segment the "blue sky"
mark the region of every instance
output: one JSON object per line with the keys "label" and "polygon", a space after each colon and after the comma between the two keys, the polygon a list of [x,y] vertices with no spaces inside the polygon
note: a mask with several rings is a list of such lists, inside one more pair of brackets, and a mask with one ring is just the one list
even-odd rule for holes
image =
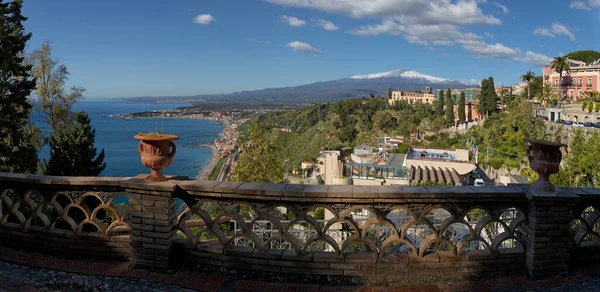
{"label": "blue sky", "polygon": [[52,42],[54,56],[67,65],[71,74],[69,84],[86,87],[86,98],[146,96],[170,96],[219,93],[296,85],[404,68],[439,77],[468,81],[493,76],[498,83],[513,85],[524,71],[531,70],[539,74],[542,64],[552,57],[583,49],[600,49],[600,38],[596,37],[600,26],[600,0],[554,0],[534,1],[512,0],[183,0],[162,1],[103,0],[25,0],[23,13],[30,18],[26,23],[26,29],[34,34],[27,50],[38,49],[45,40]]}

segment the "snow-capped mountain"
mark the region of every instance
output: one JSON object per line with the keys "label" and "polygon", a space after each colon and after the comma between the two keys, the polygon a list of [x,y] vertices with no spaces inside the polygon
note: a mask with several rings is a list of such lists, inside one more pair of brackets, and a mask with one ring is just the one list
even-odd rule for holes
{"label": "snow-capped mountain", "polygon": [[415,79],[423,79],[435,83],[440,83],[452,81],[449,79],[441,78],[425,74],[420,73],[411,69],[395,69],[390,71],[371,74],[363,75],[356,75],[349,78],[352,79],[371,79],[382,78],[401,77]]}
{"label": "snow-capped mountain", "polygon": [[387,96],[389,88],[406,91],[425,90],[426,85],[434,89],[454,89],[475,87],[472,83],[437,77],[425,74],[409,69],[396,69],[391,71],[364,75],[356,75],[348,78],[314,83],[292,87],[272,88],[250,91],[245,91],[216,95],[202,95],[183,97],[144,97],[134,98],[134,100],[147,101],[168,100],[195,103],[245,104],[268,105],[294,105],[318,102],[326,102],[349,98],[367,96],[372,93],[379,96]]}

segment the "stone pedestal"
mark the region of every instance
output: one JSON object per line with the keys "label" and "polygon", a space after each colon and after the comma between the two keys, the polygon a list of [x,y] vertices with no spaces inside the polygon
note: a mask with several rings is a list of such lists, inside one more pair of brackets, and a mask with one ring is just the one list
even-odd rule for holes
{"label": "stone pedestal", "polygon": [[526,264],[529,274],[532,278],[540,278],[552,276],[569,271],[570,250],[571,236],[569,231],[571,218],[570,211],[579,200],[579,197],[566,191],[562,193],[560,189],[552,195],[541,195],[530,192],[527,196],[529,201],[528,208],[529,209],[526,228],[527,235],[526,258]]}
{"label": "stone pedestal", "polygon": [[173,179],[161,182],[153,182],[143,179],[146,176],[139,176],[122,183],[123,187],[127,190],[129,198],[130,208],[129,224],[131,228],[131,262],[133,267],[140,267],[158,269],[168,269],[171,253],[171,249],[174,233],[173,228],[176,215],[176,204],[173,194],[177,187],[178,180]]}

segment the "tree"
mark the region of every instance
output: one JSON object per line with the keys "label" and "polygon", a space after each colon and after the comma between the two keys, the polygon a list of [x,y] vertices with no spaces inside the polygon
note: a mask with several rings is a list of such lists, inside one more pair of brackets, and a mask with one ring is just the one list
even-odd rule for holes
{"label": "tree", "polygon": [[527,82],[527,87],[528,97],[529,101],[531,99],[530,88],[530,82],[535,79],[535,73],[529,70],[524,74],[521,77],[521,78],[523,82]]}
{"label": "tree", "polygon": [[391,99],[392,97],[392,88],[388,88],[388,99]]}
{"label": "tree", "polygon": [[465,103],[465,93],[461,91],[457,107],[458,115],[459,122],[463,123],[466,122]]}
{"label": "tree", "polygon": [[485,113],[487,117],[492,113],[496,111],[497,105],[498,97],[495,92],[494,80],[491,76],[488,78],[482,80],[481,84],[481,88],[479,96],[479,112]]}
{"label": "tree", "polygon": [[599,52],[592,50],[581,50],[583,51],[578,51],[572,52],[566,55],[565,56],[565,57],[570,59],[582,61],[588,64],[600,59],[600,52]]}
{"label": "tree", "polygon": [[282,166],[283,162],[280,148],[277,140],[272,137],[270,125],[255,119],[252,123],[249,134],[249,139],[242,146],[242,151],[238,163],[231,178],[235,181],[273,183],[277,183],[284,182],[284,178]]}
{"label": "tree", "polygon": [[543,82],[543,77],[541,76],[537,76],[529,83],[528,87],[528,90],[530,90],[531,96],[531,97],[535,98],[537,96],[541,94],[543,86],[546,82]]}
{"label": "tree", "polygon": [[455,121],[454,106],[454,99],[451,93],[450,89],[448,89],[446,93],[446,99],[447,101],[446,108],[445,112],[446,124],[451,125],[453,125]]}
{"label": "tree", "polygon": [[33,129],[29,124],[29,118],[32,106],[27,98],[35,88],[35,81],[30,74],[31,67],[25,64],[23,56],[27,41],[31,38],[31,33],[26,34],[23,23],[28,19],[21,14],[22,0],[16,0],[6,3],[0,0],[0,137],[0,172],[12,172],[35,173],[38,165],[37,152],[33,135]]}
{"label": "tree", "polygon": [[556,92],[556,89],[549,83],[544,83],[542,89],[542,90],[538,96],[536,96],[536,98],[542,105],[543,106],[547,106],[548,104],[558,100],[559,98]]}
{"label": "tree", "polygon": [[499,99],[496,93],[495,88],[493,77],[489,76],[487,81],[487,85],[488,85],[487,89],[486,98],[486,103],[488,107],[488,113],[492,113],[496,111],[497,107],[497,103]]}
{"label": "tree", "polygon": [[98,176],[105,169],[106,165],[104,162],[104,151],[103,149],[97,157],[97,150],[94,146],[95,140],[95,131],[90,124],[90,117],[83,111],[74,115],[73,122],[68,122],[58,129],[54,131],[49,140],[50,152],[50,158],[45,164],[46,167],[45,174],[50,175],[79,176]]}
{"label": "tree", "polygon": [[586,106],[589,112],[587,113],[591,113],[594,108],[596,113],[600,111],[600,92],[596,91],[585,91],[584,94],[586,97],[583,101],[582,106],[582,110],[585,110]]}
{"label": "tree", "polygon": [[52,56],[52,50],[50,44],[47,42],[42,44],[41,48],[32,52],[28,58],[28,62],[33,65],[32,70],[33,74],[37,79],[37,90],[34,92],[38,102],[38,107],[37,111],[41,114],[44,121],[55,131],[72,120],[72,108],[74,103],[83,98],[84,89],[80,87],[73,87],[67,92],[64,87],[68,77],[69,73],[66,66],[57,62]]}
{"label": "tree", "polygon": [[440,90],[439,97],[436,101],[435,108],[435,112],[436,116],[441,117],[445,116],[444,115],[444,91],[442,90]]}
{"label": "tree", "polygon": [[562,89],[563,82],[562,75],[563,77],[563,72],[566,72],[568,76],[570,73],[570,68],[569,63],[566,57],[555,57],[551,63],[551,68],[559,73],[559,94],[561,101],[565,96],[566,98],[566,94],[563,94]]}

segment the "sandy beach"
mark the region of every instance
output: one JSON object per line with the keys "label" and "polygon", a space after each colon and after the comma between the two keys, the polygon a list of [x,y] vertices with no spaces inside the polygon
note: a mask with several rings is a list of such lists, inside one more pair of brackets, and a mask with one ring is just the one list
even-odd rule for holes
{"label": "sandy beach", "polygon": [[201,180],[208,180],[212,171],[220,159],[216,146],[213,144],[210,145],[211,151],[211,157],[209,161],[207,163],[202,169],[196,179]]}

